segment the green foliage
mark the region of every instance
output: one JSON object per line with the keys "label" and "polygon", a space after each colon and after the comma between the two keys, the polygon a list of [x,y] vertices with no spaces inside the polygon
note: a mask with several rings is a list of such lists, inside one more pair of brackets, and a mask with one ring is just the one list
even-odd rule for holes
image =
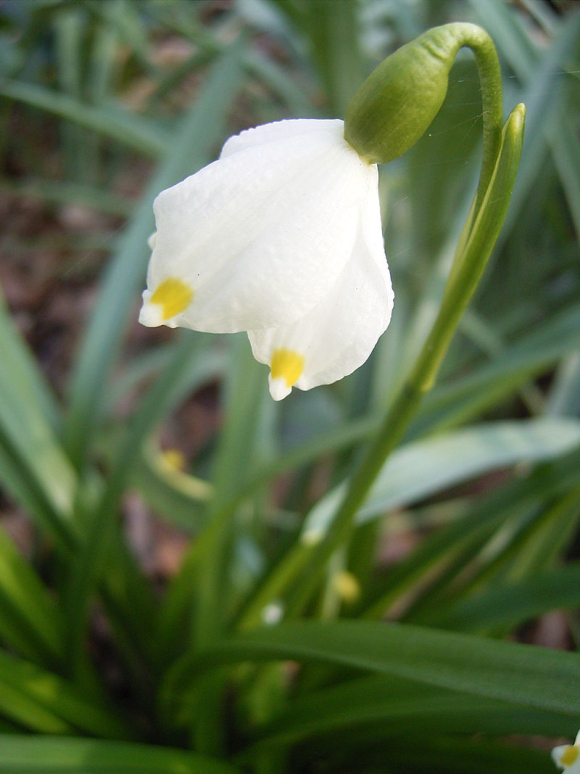
{"label": "green foliage", "polygon": [[[552,772],[549,755],[521,737],[573,737],[578,725],[578,654],[537,646],[532,623],[555,609],[567,628],[561,646],[578,641],[580,604],[577,532],[580,512],[580,317],[579,14],[567,5],[476,0],[454,3],[360,0],[239,0],[233,3],[142,0],[11,0],[0,7],[0,190],[16,200],[40,199],[46,212],[73,204],[123,219],[123,232],[105,241],[110,254],[94,310],[79,343],[63,399],[52,388],[0,297],[0,481],[6,498],[32,521],[34,551],[26,558],[0,524],[0,770],[9,774],[39,772],[255,772]],[[526,103],[526,139],[522,152],[523,108],[512,111],[504,128],[486,115],[496,133],[476,207],[482,115],[477,69],[468,54],[453,65],[444,104],[427,132],[405,156],[381,168],[381,189],[386,243],[396,294],[393,322],[368,363],[341,383],[272,403],[265,391],[265,370],[252,359],[245,338],[178,332],[138,352],[128,330],[144,280],[156,193],[213,160],[227,137],[247,126],[294,116],[340,116],[360,83],[386,55],[432,26],[454,21],[479,23],[495,42],[503,71],[506,108]],[[163,522],[191,538],[178,571],[160,587],[133,554],[124,531],[127,495],[135,492]],[[221,421],[185,471],[171,467],[160,452],[162,424],[203,388],[215,396]],[[130,197],[117,180],[138,170],[150,176],[138,199]],[[415,547],[389,563],[403,535]],[[347,571],[354,591],[349,597],[338,582]],[[160,56],[165,44],[179,53],[178,61]]]}

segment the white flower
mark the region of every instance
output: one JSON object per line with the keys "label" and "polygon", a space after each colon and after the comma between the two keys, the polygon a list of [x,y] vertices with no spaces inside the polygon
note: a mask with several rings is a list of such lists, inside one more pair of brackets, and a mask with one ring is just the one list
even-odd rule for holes
{"label": "white flower", "polygon": [[270,365],[270,392],[277,401],[289,394],[294,385],[304,390],[340,379],[364,363],[389,322],[393,304],[393,294],[384,251],[379,204],[377,166],[365,163],[343,138],[343,121],[298,119],[272,123],[242,132],[226,141],[219,160],[158,195],[154,204],[157,231],[149,243],[153,249],[139,321],[148,326],[164,325],[217,333],[248,332],[255,359]]}
{"label": "white flower", "polygon": [[564,770],[569,774],[580,774],[580,730],[573,745],[563,745],[553,748],[552,753],[552,757],[557,766]]}

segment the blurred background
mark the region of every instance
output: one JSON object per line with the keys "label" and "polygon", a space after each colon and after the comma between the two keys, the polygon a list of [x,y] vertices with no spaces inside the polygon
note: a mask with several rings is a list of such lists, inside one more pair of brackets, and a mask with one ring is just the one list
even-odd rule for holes
{"label": "blurred background", "polygon": [[[566,0],[42,0],[3,0],[0,7],[0,284],[10,316],[32,349],[58,400],[72,407],[65,440],[73,458],[85,452],[104,470],[119,433],[142,391],[168,364],[177,332],[142,328],[135,322],[148,258],[146,238],[153,229],[151,203],[158,191],[216,158],[227,136],[260,123],[295,117],[341,117],[357,86],[385,56],[429,27],[452,21],[472,21],[484,27],[496,42],[503,70],[505,115],[521,100],[528,106],[526,139],[519,177],[502,234],[480,288],[445,361],[440,383],[410,432],[409,440],[431,430],[451,429],[471,420],[577,416],[580,409],[580,88],[578,3]],[[452,71],[446,104],[423,138],[406,156],[382,168],[380,186],[386,248],[397,298],[392,323],[369,362],[352,376],[330,387],[294,395],[279,406],[260,396],[257,459],[262,461],[348,425],[354,439],[364,439],[399,387],[435,315],[457,239],[475,191],[480,160],[481,110],[477,73],[470,53],[463,51]],[[188,537],[196,528],[190,499],[203,501],[211,456],[223,419],[223,378],[239,353],[232,337],[196,335],[200,354],[194,371],[182,379],[173,414],[140,453],[123,509],[131,544],[150,575],[162,581],[175,572]],[[440,499],[414,495],[419,508],[393,511],[387,564],[405,556],[429,529],[453,519],[466,497],[491,491],[507,477],[500,464]],[[352,456],[343,448],[331,467],[325,459],[278,482],[279,520],[293,524],[348,467]],[[34,551],[34,534],[9,484],[2,506],[2,523],[27,553]],[[571,643],[568,625],[557,615],[534,639],[566,648]],[[569,559],[578,555],[580,546],[572,540],[578,517],[578,497],[568,500],[567,531],[558,547]],[[239,572],[256,572],[264,558],[246,541]],[[99,423],[98,443],[87,453],[83,424]],[[535,440],[536,447],[558,440],[549,435]],[[268,369],[255,366],[265,386]]]}

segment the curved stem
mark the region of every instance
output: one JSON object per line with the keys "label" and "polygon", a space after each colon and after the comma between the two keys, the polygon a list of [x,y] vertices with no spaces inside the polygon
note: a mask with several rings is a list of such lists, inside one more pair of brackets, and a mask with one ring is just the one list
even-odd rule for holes
{"label": "curved stem", "polygon": [[501,146],[503,115],[503,108],[501,74],[497,53],[491,37],[482,28],[469,24],[448,25],[458,27],[460,47],[468,47],[472,50],[476,60],[481,88],[483,133],[482,164],[476,200],[475,216],[479,209],[490,182],[499,154]]}
{"label": "curved stem", "polygon": [[[433,385],[440,365],[462,315],[477,286],[500,230],[507,210],[519,161],[523,139],[525,108],[520,104],[510,115],[500,142],[500,155],[490,175],[487,187],[457,268],[449,279],[438,316],[407,380],[388,412],[377,435],[350,481],[347,492],[327,533],[316,543],[300,543],[293,548],[243,612],[238,625],[242,629],[259,624],[262,608],[291,585],[293,589],[287,601],[287,615],[291,616],[302,609],[325,570],[327,561],[338,547],[347,542],[354,526],[356,515],[387,458],[402,438],[424,395]],[[293,583],[287,583],[291,576]]]}

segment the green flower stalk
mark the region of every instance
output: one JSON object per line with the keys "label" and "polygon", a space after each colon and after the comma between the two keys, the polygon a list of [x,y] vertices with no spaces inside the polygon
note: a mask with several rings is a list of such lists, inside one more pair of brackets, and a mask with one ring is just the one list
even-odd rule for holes
{"label": "green flower stalk", "polygon": [[427,129],[443,102],[447,89],[448,75],[458,50],[465,45],[474,51],[480,75],[483,113],[483,158],[477,193],[459,242],[439,313],[407,381],[387,413],[380,430],[353,476],[344,498],[327,532],[323,535],[305,534],[303,543],[294,547],[248,606],[240,622],[242,628],[259,625],[262,608],[274,600],[287,597],[287,617],[300,612],[322,579],[329,557],[349,540],[357,514],[386,459],[402,438],[424,395],[434,384],[438,370],[461,317],[475,290],[491,254],[506,214],[521,154],[526,108],[520,104],[512,111],[502,131],[502,94],[499,64],[493,43],[485,31],[473,25],[458,23],[432,29],[400,49],[378,66],[356,93],[347,110],[344,137],[369,163],[386,162],[399,156],[411,147]]}
{"label": "green flower stalk", "polygon": [[[445,98],[449,73],[458,50],[465,45],[473,49],[481,77],[483,120],[483,159],[478,189],[456,253],[439,313],[406,383],[389,410],[378,433],[352,477],[344,497],[327,532],[315,536],[307,532],[256,591],[238,617],[236,628],[243,629],[259,626],[269,605],[280,602],[285,619],[299,615],[322,583],[331,556],[349,543],[357,513],[387,458],[401,440],[425,393],[430,389],[461,316],[473,294],[493,248],[506,213],[521,153],[525,111],[523,105],[516,106],[502,131],[502,94],[499,65],[493,44],[486,32],[470,24],[454,24],[432,29],[385,60],[363,84],[347,110],[343,136],[361,166],[376,170],[376,163],[392,160],[410,148],[427,129]],[[213,506],[210,520],[191,556],[205,557],[198,565],[198,587],[205,589],[196,609],[194,641],[198,648],[206,647],[221,634],[214,612],[219,599],[220,568],[225,554],[224,543],[241,496],[239,492]],[[177,667],[164,692],[168,716],[172,715],[173,680],[180,671]],[[198,738],[210,739],[206,726],[194,723]],[[221,688],[208,689],[208,699],[216,700]],[[353,295],[357,283],[349,283],[347,298]],[[196,563],[191,558],[186,567]]]}

